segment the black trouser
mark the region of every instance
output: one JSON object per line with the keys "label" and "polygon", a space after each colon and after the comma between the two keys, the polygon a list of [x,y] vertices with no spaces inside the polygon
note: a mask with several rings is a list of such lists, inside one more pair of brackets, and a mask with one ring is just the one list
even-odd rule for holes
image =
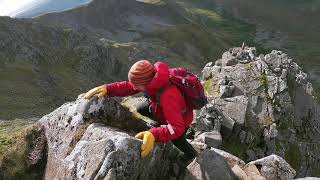
{"label": "black trouser", "polygon": [[[187,128],[184,133],[179,138],[172,140],[173,144],[180,150],[182,151],[187,158],[193,158],[197,156],[197,153],[190,143],[187,141],[185,136],[186,134]],[[152,119],[153,117],[150,106],[148,102],[149,101],[143,101],[137,105],[137,112],[144,116],[148,117]]]}

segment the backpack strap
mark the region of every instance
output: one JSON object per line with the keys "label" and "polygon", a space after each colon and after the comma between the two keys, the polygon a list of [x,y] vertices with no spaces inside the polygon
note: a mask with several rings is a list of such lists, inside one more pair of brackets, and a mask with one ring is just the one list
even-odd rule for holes
{"label": "backpack strap", "polygon": [[[171,85],[175,85],[169,80],[168,84],[162,87],[158,90],[157,91],[155,95],[155,98],[157,105],[160,105],[160,97],[162,93],[166,89]],[[177,87],[177,88],[181,94],[184,100],[185,100],[184,96],[184,94],[180,89],[179,87],[176,86],[174,87]],[[181,112],[183,114],[185,114],[187,112],[187,108],[186,109],[185,107]],[[187,105],[187,104],[186,104],[186,108],[188,106]],[[186,103],[188,102],[185,101],[185,103]]]}
{"label": "backpack strap", "polygon": [[155,94],[155,99],[157,104],[159,105],[160,103],[160,97],[162,93],[163,91],[164,93],[164,90],[168,88],[172,83],[169,81],[168,83],[157,90]]}

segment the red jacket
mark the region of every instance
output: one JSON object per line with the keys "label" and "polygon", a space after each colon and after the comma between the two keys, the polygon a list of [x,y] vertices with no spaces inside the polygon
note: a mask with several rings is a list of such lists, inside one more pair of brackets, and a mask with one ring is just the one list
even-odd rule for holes
{"label": "red jacket", "polygon": [[[151,105],[153,114],[156,121],[163,125],[159,127],[153,128],[149,130],[155,137],[156,141],[161,142],[167,142],[176,139],[182,135],[187,127],[190,125],[193,119],[193,111],[187,107],[184,99],[181,93],[177,87],[173,85],[168,86],[169,80],[169,68],[165,63],[161,62],[157,62],[154,66],[156,73],[153,79],[147,87],[146,92],[149,97],[149,101]],[[129,96],[140,92],[133,89],[133,85],[127,81],[122,82],[117,82],[106,84],[107,91],[109,96]],[[157,91],[162,93],[157,93]],[[160,101],[156,99],[160,99]]]}

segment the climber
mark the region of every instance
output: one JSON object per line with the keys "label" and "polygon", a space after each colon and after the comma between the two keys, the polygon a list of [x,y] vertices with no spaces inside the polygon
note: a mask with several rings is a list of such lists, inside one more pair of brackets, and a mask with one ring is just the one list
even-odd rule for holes
{"label": "climber", "polygon": [[150,118],[162,124],[160,127],[155,127],[143,132],[138,133],[135,137],[143,140],[143,143],[141,147],[141,156],[146,157],[153,148],[155,142],[165,142],[172,141],[175,146],[183,152],[179,157],[181,161],[189,162],[196,157],[197,153],[190,143],[186,139],[185,135],[187,130],[193,119],[193,111],[186,104],[185,100],[180,91],[176,86],[169,83],[169,67],[163,62],[159,61],[153,65],[148,60],[140,60],[133,65],[129,71],[128,76],[129,81],[116,82],[102,85],[92,89],[85,94],[85,98],[89,98],[95,95],[99,97],[106,96],[110,97],[115,96],[129,96],[143,91],[147,98],[147,100],[137,105],[137,111],[141,114]]}

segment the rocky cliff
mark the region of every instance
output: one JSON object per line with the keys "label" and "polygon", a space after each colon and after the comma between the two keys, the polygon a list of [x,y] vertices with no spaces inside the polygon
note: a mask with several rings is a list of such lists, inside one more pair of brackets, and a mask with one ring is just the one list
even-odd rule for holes
{"label": "rocky cliff", "polygon": [[[94,98],[87,100],[82,98],[83,94],[78,97],[76,101],[66,103],[51,113],[42,117],[24,140],[26,149],[24,157],[15,161],[27,162],[28,166],[24,166],[27,170],[12,172],[7,168],[10,161],[1,161],[0,167],[2,173],[1,177],[13,178],[26,177],[32,172],[35,177],[45,177],[45,179],[155,179],[233,179],[237,176],[243,179],[290,179],[309,176],[319,176],[319,122],[319,106],[313,96],[312,86],[309,82],[307,76],[294,61],[290,59],[282,51],[273,51],[269,54],[256,56],[255,48],[244,47],[238,48],[233,48],[223,54],[221,59],[213,63],[208,63],[203,70],[203,77],[205,89],[210,101],[208,105],[197,112],[188,134],[189,140],[200,154],[187,168],[176,162],[179,151],[170,143],[156,143],[153,152],[143,160],[140,156],[140,150],[141,140],[135,139],[133,135],[142,130],[148,129],[152,120],[140,117],[136,112],[134,106],[141,98],[130,97],[125,99],[113,98]],[[14,151],[10,151],[7,157],[11,157]]]}
{"label": "rocky cliff", "polygon": [[320,176],[319,161],[319,147],[320,129],[319,125],[320,113],[319,104],[315,98],[312,86],[308,79],[308,75],[291,59],[285,53],[275,50],[268,54],[256,56],[256,52],[255,48],[242,47],[244,48],[233,48],[223,54],[222,58],[213,63],[208,63],[203,71],[203,76],[205,80],[205,85],[211,100],[210,107],[207,111],[201,112],[197,120],[203,123],[194,123],[195,130],[207,131],[217,129],[222,133],[223,145],[226,149],[231,148],[234,153],[248,161],[263,157],[274,153],[286,159],[293,167],[297,172],[298,177],[302,177],[308,175]]}

